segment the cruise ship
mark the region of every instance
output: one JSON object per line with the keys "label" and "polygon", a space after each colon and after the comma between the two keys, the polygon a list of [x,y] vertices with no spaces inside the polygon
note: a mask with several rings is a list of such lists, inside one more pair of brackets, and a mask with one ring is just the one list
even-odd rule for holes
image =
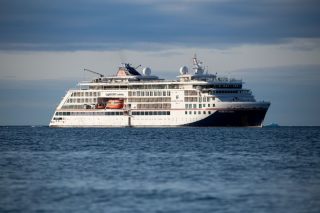
{"label": "cruise ship", "polygon": [[187,126],[210,127],[261,127],[267,111],[271,102],[260,101],[256,101],[251,91],[242,87],[244,81],[225,77],[220,77],[216,74],[209,74],[203,63],[199,61],[195,55],[193,58],[193,65],[191,73],[187,66],[182,66],[176,80],[165,80],[151,74],[151,68],[145,67],[140,73],[137,69],[141,66],[135,67],[130,64],[126,63],[121,64],[115,76],[108,76],[89,70],[84,70],[97,74],[97,77],[90,81],[85,81],[78,83],[77,89],[70,89],[63,98],[57,107],[51,120],[49,126],[52,127],[168,127]]}

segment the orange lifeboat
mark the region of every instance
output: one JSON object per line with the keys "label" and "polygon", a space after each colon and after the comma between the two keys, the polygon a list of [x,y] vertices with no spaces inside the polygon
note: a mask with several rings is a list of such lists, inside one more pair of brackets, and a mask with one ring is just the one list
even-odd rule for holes
{"label": "orange lifeboat", "polygon": [[119,109],[123,108],[124,104],[124,102],[125,101],[116,99],[114,100],[108,100],[106,108],[111,109]]}

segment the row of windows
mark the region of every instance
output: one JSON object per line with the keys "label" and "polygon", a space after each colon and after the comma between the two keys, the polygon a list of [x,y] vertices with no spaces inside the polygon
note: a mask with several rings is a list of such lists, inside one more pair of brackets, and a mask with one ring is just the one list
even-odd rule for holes
{"label": "row of windows", "polygon": [[[242,84],[216,84],[214,85],[202,85],[199,87],[204,88],[209,88],[207,89],[212,88],[242,88]],[[197,86],[195,85],[192,87],[196,88]]]}
{"label": "row of windows", "polygon": [[95,96],[100,96],[100,92],[73,92],[71,95],[71,97],[77,97],[90,96],[97,97]]}
{"label": "row of windows", "polygon": [[129,85],[129,89],[178,89],[179,87],[179,85],[175,84],[150,84],[148,85]]}
{"label": "row of windows", "polygon": [[66,103],[96,103],[97,101],[97,99],[95,98],[73,98],[75,99],[71,98],[67,100]]}
{"label": "row of windows", "polygon": [[89,86],[89,89],[96,90],[126,90],[128,89],[127,86]]}
{"label": "row of windows", "polygon": [[171,104],[167,103],[163,104],[137,104],[137,109],[171,109]]}
{"label": "row of windows", "polygon": [[[110,116],[124,115],[124,113],[122,112],[56,112],[55,116],[101,116],[105,115]],[[169,115],[171,114],[170,111],[136,111],[132,112],[132,115]],[[206,114],[211,114],[211,111],[185,111],[186,116],[187,115]],[[60,117],[54,117],[53,120],[62,120],[62,118]]]}
{"label": "row of windows", "polygon": [[107,115],[121,115],[125,114],[121,111],[117,111],[113,112],[56,112],[55,116],[94,116],[98,115],[96,116]]}
{"label": "row of windows", "polygon": [[211,111],[185,111],[186,116],[187,115],[191,115],[194,114],[194,115],[203,113],[204,114],[208,114],[206,113],[211,114]]}
{"label": "row of windows", "polygon": [[248,94],[251,92],[247,90],[218,90],[216,91],[210,91],[209,94],[228,94],[232,93],[235,94],[233,93],[240,94]]}
{"label": "row of windows", "polygon": [[184,100],[186,102],[209,102],[210,100],[210,98],[213,100],[215,100],[215,97],[189,97],[185,97]]}
{"label": "row of windows", "polygon": [[198,96],[198,91],[196,90],[185,90],[184,93],[185,96]]}
{"label": "row of windows", "polygon": [[[200,105],[194,104],[185,104],[185,108],[187,109],[198,108],[196,107],[201,108],[206,108],[206,104],[198,104]],[[211,107],[211,104],[208,104],[208,107]],[[215,107],[215,104],[212,104],[212,107]]]}
{"label": "row of windows", "polygon": [[93,86],[89,86],[89,89],[100,90],[125,90],[130,89],[128,90],[135,89],[178,89],[179,87],[179,85],[175,84],[166,84],[168,85],[160,84],[162,85],[158,84],[160,85],[128,85],[130,86],[125,85],[121,85],[115,86],[116,85],[104,86],[97,85]]}
{"label": "row of windows", "polygon": [[[119,111],[115,111],[117,112],[56,112],[55,116],[96,116],[109,115],[113,116],[118,115],[124,115],[124,113]],[[170,115],[170,111],[135,111],[131,113],[133,114],[131,115]],[[58,117],[54,117],[54,120],[62,120]]]}
{"label": "row of windows", "polygon": [[131,115],[170,115],[170,111],[135,111],[131,113],[133,114]]}
{"label": "row of windows", "polygon": [[128,98],[128,101],[131,102],[171,102],[171,98],[170,97],[166,98],[161,98],[161,97],[159,98]]}
{"label": "row of windows", "polygon": [[65,109],[88,109],[95,108],[95,105],[94,104],[90,105],[89,105],[83,104],[85,105],[64,105],[60,108]]}
{"label": "row of windows", "polygon": [[170,96],[170,91],[129,91],[128,94],[128,96]]}

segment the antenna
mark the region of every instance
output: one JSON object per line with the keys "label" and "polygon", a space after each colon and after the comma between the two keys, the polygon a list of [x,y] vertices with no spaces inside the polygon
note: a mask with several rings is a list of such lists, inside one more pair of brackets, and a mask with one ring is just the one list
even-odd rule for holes
{"label": "antenna", "polygon": [[94,71],[84,68],[84,71],[90,72],[94,74],[101,76],[99,77],[104,77],[104,75],[100,73]]}
{"label": "antenna", "polygon": [[198,62],[197,56],[198,55],[194,54],[193,61],[193,65],[194,65],[192,69],[194,70],[195,74],[203,74],[205,67],[203,67],[203,62],[199,61]]}

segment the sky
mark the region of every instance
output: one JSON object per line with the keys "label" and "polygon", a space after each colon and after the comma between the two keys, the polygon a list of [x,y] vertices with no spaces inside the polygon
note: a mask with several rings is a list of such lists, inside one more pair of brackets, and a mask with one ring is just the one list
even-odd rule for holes
{"label": "sky", "polygon": [[75,87],[77,82],[94,76],[84,73],[82,69],[87,68],[106,74],[114,74],[120,63],[124,62],[151,67],[153,74],[166,78],[174,79],[182,65],[191,66],[193,53],[197,53],[199,59],[203,61],[211,73],[243,79],[245,87],[251,89],[257,100],[272,101],[264,123],[278,123],[282,125],[320,125],[318,110],[320,106],[320,2],[315,0],[154,0],[72,0],[66,1],[30,0],[26,1],[14,0],[0,0],[0,125],[47,125],[57,105],[68,89]]}

